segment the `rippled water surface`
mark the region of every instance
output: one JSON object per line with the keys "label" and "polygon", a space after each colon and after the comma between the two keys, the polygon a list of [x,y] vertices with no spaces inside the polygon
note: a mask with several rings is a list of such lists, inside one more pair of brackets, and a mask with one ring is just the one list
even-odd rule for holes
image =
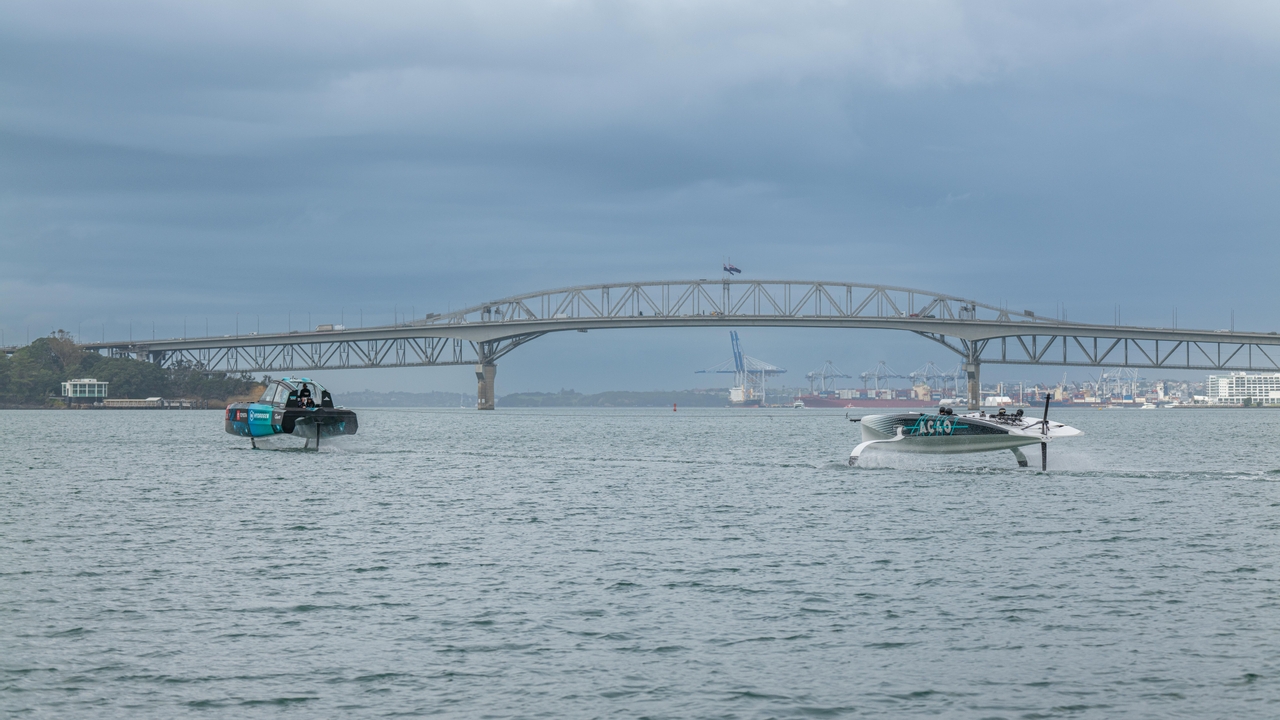
{"label": "rippled water surface", "polygon": [[221,412],[0,412],[0,712],[37,717],[339,717],[401,715],[520,717],[1259,717],[1280,717],[1280,456],[1280,412],[1162,410],[1062,411],[1056,415],[1088,433],[1051,446],[1049,473],[1017,468],[1011,453],[940,457],[867,455],[865,468],[845,466],[857,430],[836,411],[788,410],[361,411],[360,435],[315,452],[250,450],[247,441],[223,434]]}

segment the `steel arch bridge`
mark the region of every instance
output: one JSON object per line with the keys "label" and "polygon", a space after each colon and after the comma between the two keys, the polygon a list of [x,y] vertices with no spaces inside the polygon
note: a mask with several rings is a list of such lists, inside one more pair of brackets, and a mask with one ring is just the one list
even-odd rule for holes
{"label": "steel arch bridge", "polygon": [[814,281],[700,280],[585,285],[513,296],[402,324],[354,329],[85,344],[90,350],[149,359],[165,366],[186,362],[213,371],[244,372],[457,365],[475,365],[480,409],[492,409],[497,360],[523,344],[551,332],[668,327],[797,327],[900,330],[914,333],[954,351],[964,362],[971,406],[979,402],[979,371],[983,363],[1095,367],[1101,365],[1159,369],[1280,371],[1280,334],[1075,323],[1013,310],[947,294],[887,285]]}

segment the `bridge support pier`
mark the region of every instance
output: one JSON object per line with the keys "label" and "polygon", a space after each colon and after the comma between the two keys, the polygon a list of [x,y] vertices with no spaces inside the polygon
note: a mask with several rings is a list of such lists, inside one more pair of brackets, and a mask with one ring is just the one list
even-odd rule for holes
{"label": "bridge support pier", "polygon": [[964,363],[963,368],[967,376],[968,394],[968,410],[975,411],[980,409],[981,399],[980,370],[980,363],[974,361]]}
{"label": "bridge support pier", "polygon": [[496,363],[486,362],[474,365],[478,384],[477,389],[477,410],[494,410],[495,406],[494,391],[494,384],[496,373]]}

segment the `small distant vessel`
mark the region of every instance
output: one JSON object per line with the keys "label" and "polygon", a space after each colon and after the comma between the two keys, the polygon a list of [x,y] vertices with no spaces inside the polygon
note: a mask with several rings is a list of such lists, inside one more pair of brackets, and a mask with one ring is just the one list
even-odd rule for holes
{"label": "small distant vessel", "polygon": [[802,409],[806,408],[805,402],[797,398],[792,405],[793,409]]}
{"label": "small distant vessel", "polygon": [[297,438],[303,440],[302,447],[319,449],[321,438],[356,434],[358,425],[355,411],[335,406],[329,392],[312,379],[286,377],[269,383],[257,402],[232,404],[226,408],[225,427],[226,433],[250,438],[252,447],[258,448],[258,440],[269,438]]}
{"label": "small distant vessel", "polygon": [[1011,450],[1021,468],[1029,464],[1020,447],[1041,444],[1042,470],[1047,468],[1047,445],[1052,440],[1083,435],[1080,429],[1048,421],[1048,401],[1042,419],[1027,417],[1022,410],[1009,414],[1003,409],[993,415],[982,412],[958,415],[944,406],[936,413],[911,412],[888,415],[873,415],[851,420],[861,424],[862,442],[852,450],[847,464],[854,466],[863,452],[870,448],[902,452],[948,454]]}
{"label": "small distant vessel", "polygon": [[1146,410],[1153,409],[1157,409],[1157,405],[1150,402],[1146,402],[1139,408]]}
{"label": "small distant vessel", "polygon": [[741,408],[759,408],[764,406],[763,394],[757,388],[745,385],[730,387],[729,398],[730,407]]}

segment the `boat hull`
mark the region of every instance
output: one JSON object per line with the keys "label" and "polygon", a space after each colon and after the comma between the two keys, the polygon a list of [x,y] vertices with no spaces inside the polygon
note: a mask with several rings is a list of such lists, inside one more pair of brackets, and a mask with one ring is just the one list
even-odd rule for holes
{"label": "boat hull", "polygon": [[243,437],[258,438],[285,435],[314,439],[356,434],[358,427],[356,412],[343,408],[283,408],[262,403],[235,403],[226,409],[225,429],[227,433]]}
{"label": "boat hull", "polygon": [[[1009,449],[1041,443],[1039,436],[1029,436],[1005,434],[997,435],[987,435],[924,437],[905,437],[900,441],[877,446],[879,450],[930,454],[953,454],[986,452]],[[887,436],[877,433],[870,433],[863,429],[863,441],[880,440],[890,440],[894,436]]]}
{"label": "boat hull", "polygon": [[862,442],[851,455],[851,465],[862,451],[873,445],[879,451],[937,454],[973,453],[1009,450],[1082,434],[1078,429],[1054,422],[1048,423],[1047,432],[1042,422],[1028,417],[990,416],[980,414],[944,415],[925,413],[900,413],[889,415],[871,415],[860,419]]}

